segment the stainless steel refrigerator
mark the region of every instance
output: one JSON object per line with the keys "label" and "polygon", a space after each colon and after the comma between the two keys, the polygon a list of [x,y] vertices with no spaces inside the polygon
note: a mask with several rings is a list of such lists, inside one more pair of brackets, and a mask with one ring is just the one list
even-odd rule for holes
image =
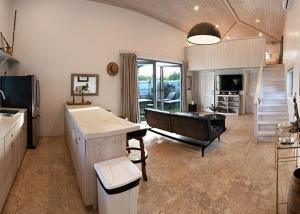
{"label": "stainless steel refrigerator", "polygon": [[6,99],[2,101],[2,107],[19,108],[27,109],[27,148],[35,148],[38,143],[39,129],[40,107],[39,109],[40,103],[40,91],[39,82],[36,77],[37,76],[29,75],[27,76],[4,76],[0,77],[0,89],[4,92]]}

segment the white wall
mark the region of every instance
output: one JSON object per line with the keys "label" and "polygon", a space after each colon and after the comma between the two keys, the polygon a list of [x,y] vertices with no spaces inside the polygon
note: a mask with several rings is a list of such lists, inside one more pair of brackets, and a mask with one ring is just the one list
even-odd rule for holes
{"label": "white wall", "polygon": [[[238,68],[236,69],[225,69],[213,70],[193,71],[193,84],[194,82],[193,89],[193,99],[198,105],[198,110],[203,111],[207,110],[207,106],[204,106],[204,101],[205,97],[204,95],[206,92],[201,91],[201,85],[205,85],[206,79],[203,79],[204,75],[200,75],[206,72],[211,72],[215,75],[234,74],[241,74],[244,76],[243,83],[243,90],[239,92],[241,101],[240,102],[240,114],[254,113],[253,105],[257,82],[257,78],[259,70],[259,68]],[[220,91],[216,91],[217,95]],[[211,98],[213,95],[211,93]]]}
{"label": "white wall", "polygon": [[189,46],[185,48],[186,56],[185,56],[188,61],[189,71],[208,70],[214,69],[237,68],[246,68],[259,67],[263,57],[265,56],[265,38],[261,38],[257,38],[236,40],[225,41],[214,45],[199,45]]}
{"label": "white wall", "polygon": [[[12,11],[12,1],[10,0],[0,0],[0,30],[4,35],[8,42],[11,44],[12,38],[11,39],[12,31],[11,33],[12,28],[11,24],[13,23],[11,19]],[[2,46],[1,42],[0,45]]]}
{"label": "white wall", "polygon": [[120,96],[121,92],[120,73],[115,77],[109,76],[106,72],[106,65],[112,61],[119,62],[119,50],[129,50],[134,52],[165,59],[184,60],[184,49],[186,34],[154,19],[131,11],[86,0],[14,0],[14,6],[18,11],[18,17],[16,34],[15,55],[20,61],[20,73],[25,74],[33,74],[38,76],[41,84],[41,136],[63,135],[63,106],[66,100],[70,100],[70,83],[71,73],[94,73],[100,75],[99,97],[88,97],[93,103],[112,110],[117,115],[121,112]]}
{"label": "white wall", "polygon": [[[293,90],[294,94],[296,91],[297,95],[298,106],[300,106],[299,87],[299,83],[300,61],[300,13],[299,15],[300,7],[300,1],[294,1],[292,7],[287,13],[284,34],[284,43],[283,58],[286,72],[289,68],[294,67],[293,84]],[[289,108],[290,116],[293,115],[293,105],[291,105],[291,97],[290,99]]]}
{"label": "white wall", "polygon": [[[11,44],[12,38],[12,24],[13,26],[12,17],[12,1],[10,0],[0,0],[0,32],[2,32],[7,41]],[[7,64],[3,64],[5,65],[0,66],[0,75],[1,75],[5,72],[3,71],[8,71],[9,68]],[[0,47],[4,47],[6,46],[3,40],[1,38],[0,40]]]}
{"label": "white wall", "polygon": [[280,47],[280,43],[267,43],[266,46],[266,52],[267,50],[270,54],[270,58],[271,57],[266,63],[271,64],[277,64],[279,63]]}

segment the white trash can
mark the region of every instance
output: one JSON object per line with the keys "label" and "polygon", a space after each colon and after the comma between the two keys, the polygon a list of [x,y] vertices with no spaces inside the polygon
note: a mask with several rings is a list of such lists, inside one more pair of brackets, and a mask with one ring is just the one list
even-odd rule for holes
{"label": "white trash can", "polygon": [[141,176],[141,172],[126,156],[117,158],[101,162],[94,164],[94,168],[96,172],[97,176],[98,200],[98,210],[99,214],[137,214],[137,204],[139,188],[139,184]]}

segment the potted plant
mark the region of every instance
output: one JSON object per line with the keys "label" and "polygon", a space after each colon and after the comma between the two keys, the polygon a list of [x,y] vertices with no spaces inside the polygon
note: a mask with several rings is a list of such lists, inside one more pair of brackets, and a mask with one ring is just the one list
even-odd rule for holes
{"label": "potted plant", "polygon": [[216,118],[216,111],[218,111],[219,106],[214,104],[213,103],[210,107],[209,105],[209,108],[212,112],[213,110],[214,116],[212,117]]}

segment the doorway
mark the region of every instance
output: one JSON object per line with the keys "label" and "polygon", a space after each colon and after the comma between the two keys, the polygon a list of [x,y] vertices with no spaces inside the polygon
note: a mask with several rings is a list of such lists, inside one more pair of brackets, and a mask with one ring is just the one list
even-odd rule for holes
{"label": "doorway", "polygon": [[214,104],[214,80],[215,72],[213,71],[204,71],[200,73],[201,77],[201,88],[200,92],[201,102],[201,109],[204,111],[210,112],[212,111],[208,108],[213,104]]}
{"label": "doorway", "polygon": [[145,108],[152,108],[170,112],[180,112],[182,108],[182,64],[158,61],[142,59],[138,59],[138,84],[139,104],[140,108],[139,110],[141,122],[145,120],[144,111]]}

